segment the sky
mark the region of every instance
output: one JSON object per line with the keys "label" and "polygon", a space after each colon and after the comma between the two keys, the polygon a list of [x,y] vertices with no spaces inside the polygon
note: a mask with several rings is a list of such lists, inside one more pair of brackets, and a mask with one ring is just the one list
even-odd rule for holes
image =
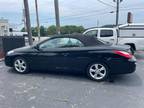
{"label": "sky", "polygon": [[[116,8],[115,9],[116,3],[112,0],[66,0],[59,0],[60,16],[61,25],[81,25],[85,27],[86,28],[104,25],[109,24],[115,24],[115,12]],[[0,18],[3,18],[8,19],[10,24],[20,29],[23,25],[22,19],[23,13],[22,14],[23,4],[23,0],[0,0]],[[124,25],[127,21],[127,13],[132,11],[133,15],[133,22],[138,23],[144,23],[144,0],[122,0],[124,1],[120,3],[120,18],[119,23]],[[40,20],[40,24],[45,26],[47,27],[51,25],[55,25],[55,17],[54,4],[54,0],[38,0],[39,14]],[[35,4],[35,0],[28,0],[29,2],[30,14],[31,20],[31,24],[32,26],[36,26]],[[104,2],[106,4],[101,3],[100,1]],[[110,13],[113,11],[114,13]]]}

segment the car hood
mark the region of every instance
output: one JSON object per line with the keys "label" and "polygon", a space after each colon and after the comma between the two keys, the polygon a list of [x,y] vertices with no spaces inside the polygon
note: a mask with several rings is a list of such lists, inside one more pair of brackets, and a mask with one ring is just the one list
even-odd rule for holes
{"label": "car hood", "polygon": [[12,50],[15,52],[27,52],[31,50],[32,48],[32,46],[25,46],[27,47],[23,47]]}

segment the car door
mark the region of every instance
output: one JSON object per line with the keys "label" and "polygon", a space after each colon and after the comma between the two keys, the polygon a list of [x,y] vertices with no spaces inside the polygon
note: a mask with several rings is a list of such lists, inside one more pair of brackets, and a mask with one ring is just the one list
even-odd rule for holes
{"label": "car door", "polygon": [[98,38],[104,41],[114,44],[116,43],[116,40],[114,31],[110,29],[100,29],[99,35]]}
{"label": "car door", "polygon": [[65,64],[65,69],[69,70],[70,71],[82,71],[85,66],[88,62],[90,58],[89,59],[88,54],[86,48],[85,48],[83,43],[79,40],[75,38],[71,38],[69,39],[70,45],[69,43],[67,47],[65,47],[65,49],[63,51],[64,60]]}
{"label": "car door", "polygon": [[62,69],[66,68],[66,60],[65,58],[68,53],[67,52],[65,47],[66,47],[69,41],[69,38],[60,38],[56,37],[58,38],[48,39],[50,40],[43,42],[45,43],[40,43],[42,44],[38,45],[38,50],[36,54],[34,55],[33,60],[33,65],[34,67],[32,68],[39,69],[46,69],[51,70]]}

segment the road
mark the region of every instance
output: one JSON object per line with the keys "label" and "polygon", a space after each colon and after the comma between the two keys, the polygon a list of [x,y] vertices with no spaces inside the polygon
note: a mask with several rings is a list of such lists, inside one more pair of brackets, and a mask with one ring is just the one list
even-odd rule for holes
{"label": "road", "polygon": [[84,75],[60,73],[40,72],[33,72],[29,74],[22,75],[15,73],[12,69],[5,66],[3,62],[0,62],[0,108],[143,108],[144,106],[144,52],[141,51],[136,54],[136,56],[138,59],[136,72],[132,74],[118,76],[113,79],[116,80],[112,83],[108,82],[100,82],[100,83],[92,81],[86,78]]}

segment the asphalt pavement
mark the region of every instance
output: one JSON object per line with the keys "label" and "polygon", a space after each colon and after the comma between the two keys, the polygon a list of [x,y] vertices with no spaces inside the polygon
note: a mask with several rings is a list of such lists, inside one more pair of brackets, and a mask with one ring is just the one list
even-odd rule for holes
{"label": "asphalt pavement", "polygon": [[48,72],[31,72],[33,73],[23,75],[15,73],[11,68],[4,66],[4,62],[0,62],[0,108],[143,108],[144,106],[144,51],[140,51],[136,54],[137,60],[138,58],[137,65],[137,69],[135,73],[130,74],[126,75],[122,75],[114,77],[114,81],[113,83],[107,82],[95,82],[88,79],[83,75],[70,73],[69,74],[56,72],[58,73]]}

